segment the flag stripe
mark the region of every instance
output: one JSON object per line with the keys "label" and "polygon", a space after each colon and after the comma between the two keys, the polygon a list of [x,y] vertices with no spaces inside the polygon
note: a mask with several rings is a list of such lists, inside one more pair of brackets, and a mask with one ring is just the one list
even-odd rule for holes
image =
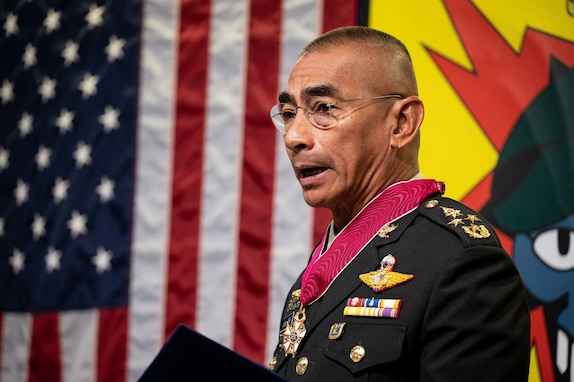
{"label": "flag stripe", "polygon": [[179,21],[179,4],[177,0],[146,0],[143,9],[141,59],[138,116],[134,213],[132,252],[130,267],[130,281],[128,337],[128,381],[136,381],[155,355],[165,339],[165,298],[166,288],[168,237],[170,218],[170,205],[174,116],[175,78]]}
{"label": "flag stripe", "polygon": [[281,2],[271,2],[264,0],[252,0],[250,17],[246,97],[245,110],[241,204],[241,208],[237,278],[237,293],[235,319],[234,349],[256,361],[263,362],[265,349],[265,330],[257,330],[267,322],[267,316],[270,244],[274,170],[275,142],[276,133],[268,121],[268,111],[277,93],[278,64],[281,15]]}
{"label": "flag stripe", "polygon": [[249,2],[245,0],[230,2],[224,0],[212,1],[211,25],[209,37],[209,53],[207,73],[208,82],[206,98],[207,102],[204,145],[206,152],[203,169],[195,167],[189,171],[196,171],[203,179],[201,210],[200,242],[197,316],[195,326],[199,331],[222,344],[231,347],[232,341],[234,302],[235,298],[237,237],[239,218],[239,191],[241,179],[240,175],[243,134],[244,79],[246,46],[245,38],[248,21],[248,12]]}
{"label": "flag stripe", "polygon": [[34,315],[32,322],[32,338],[30,352],[30,366],[29,382],[52,381],[56,381],[60,380],[61,369],[59,356],[60,352],[60,343],[58,327],[58,317],[57,313],[47,312],[49,313],[38,313]]}
{"label": "flag stripe", "polygon": [[127,308],[103,308],[99,310],[99,321],[97,325],[97,341],[97,358],[97,382],[122,382],[126,380],[125,368],[127,357],[127,324],[128,320],[127,313]]}
{"label": "flag stripe", "polygon": [[175,129],[171,209],[170,240],[165,335],[169,336],[180,322],[192,325],[195,319],[198,243],[198,233],[200,221],[200,202],[202,183],[201,170],[203,166],[205,105],[206,69],[210,18],[210,3],[195,0],[186,0],[181,2],[181,15],[178,54],[178,67]]}
{"label": "flag stripe", "polygon": [[[94,309],[62,312],[59,316],[59,329],[61,337],[62,377],[63,382],[83,381],[88,382],[96,381],[97,376],[101,382],[103,376],[109,376],[107,372],[107,368],[121,368],[118,374],[110,377],[109,381],[125,381],[125,375],[123,369],[124,363],[112,361],[103,368],[97,369],[96,365],[98,344],[96,340],[98,329],[98,312]],[[113,342],[111,338],[106,338],[105,342]],[[119,361],[123,360],[124,355]]]}

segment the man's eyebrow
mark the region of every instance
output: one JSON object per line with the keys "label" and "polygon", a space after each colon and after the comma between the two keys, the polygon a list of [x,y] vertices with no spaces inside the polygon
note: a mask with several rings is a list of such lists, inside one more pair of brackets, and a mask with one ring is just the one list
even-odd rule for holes
{"label": "man's eyebrow", "polygon": [[313,87],[309,87],[303,90],[301,95],[303,100],[314,97],[329,96],[334,96],[339,93],[337,89],[333,86],[328,84],[321,84]]}
{"label": "man's eyebrow", "polygon": [[279,103],[287,103],[296,104],[294,97],[290,94],[284,91],[279,94],[278,99]]}
{"label": "man's eyebrow", "polygon": [[[301,97],[304,102],[310,98],[316,97],[329,96],[333,97],[338,95],[339,91],[333,86],[328,84],[323,84],[315,86],[309,87],[305,89],[301,92]],[[284,91],[279,94],[278,101],[281,103],[285,103],[296,104],[295,97],[289,93]]]}

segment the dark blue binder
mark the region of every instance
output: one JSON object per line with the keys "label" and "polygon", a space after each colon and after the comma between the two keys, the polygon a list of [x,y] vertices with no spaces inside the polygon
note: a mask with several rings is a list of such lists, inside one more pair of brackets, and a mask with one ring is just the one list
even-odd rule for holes
{"label": "dark blue binder", "polygon": [[279,382],[287,380],[262,366],[210,339],[184,325],[180,324],[172,334],[139,379],[140,382],[154,382],[158,381],[165,382],[202,381],[228,381],[232,380],[256,382],[261,381]]}

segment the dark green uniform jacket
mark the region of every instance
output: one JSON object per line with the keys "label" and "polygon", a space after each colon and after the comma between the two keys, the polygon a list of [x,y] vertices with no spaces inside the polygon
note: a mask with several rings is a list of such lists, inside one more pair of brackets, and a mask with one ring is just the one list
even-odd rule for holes
{"label": "dark green uniform jacket", "polygon": [[[305,309],[305,334],[294,356],[286,354],[279,345],[270,364],[271,369],[293,381],[409,381],[516,382],[527,381],[530,351],[530,321],[522,283],[512,260],[502,248],[494,230],[480,215],[455,201],[435,195],[422,203],[419,208],[394,222],[394,230],[376,236],[338,276],[324,295]],[[344,309],[351,297],[397,299],[402,301],[399,318],[381,318],[343,315]],[[359,279],[359,275],[380,269],[381,260],[389,253],[397,260],[393,271],[413,275],[412,280],[377,293]],[[281,331],[291,321],[298,307],[289,293],[282,316]],[[302,288],[300,276],[291,291]]]}

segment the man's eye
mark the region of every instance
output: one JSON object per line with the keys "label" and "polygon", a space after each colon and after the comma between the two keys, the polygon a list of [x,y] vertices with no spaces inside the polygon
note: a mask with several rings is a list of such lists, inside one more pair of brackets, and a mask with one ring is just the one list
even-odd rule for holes
{"label": "man's eye", "polygon": [[313,113],[321,113],[330,114],[332,111],[334,105],[330,103],[321,102],[316,104],[315,104],[313,109]]}
{"label": "man's eye", "polygon": [[287,120],[295,118],[296,114],[296,109],[283,109],[283,111],[281,113],[283,117],[284,120]]}

